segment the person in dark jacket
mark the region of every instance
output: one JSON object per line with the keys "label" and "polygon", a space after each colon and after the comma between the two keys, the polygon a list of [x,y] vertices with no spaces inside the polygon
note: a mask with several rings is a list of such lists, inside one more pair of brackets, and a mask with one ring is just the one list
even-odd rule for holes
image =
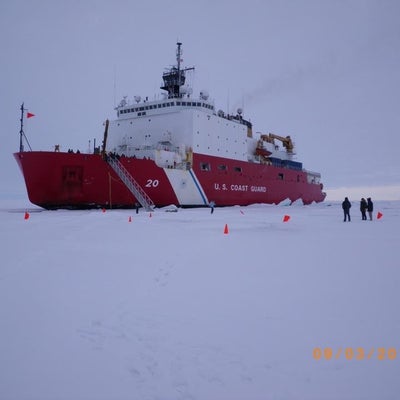
{"label": "person in dark jacket", "polygon": [[369,218],[372,222],[373,216],[372,218],[373,210],[373,203],[370,197],[369,199],[368,197],[367,202],[367,209],[369,216]]}
{"label": "person in dark jacket", "polygon": [[345,197],[345,199],[342,203],[342,207],[344,212],[344,222],[346,222],[347,217],[349,222],[351,221],[350,215],[350,212],[351,204],[348,198],[349,197]]}
{"label": "person in dark jacket", "polygon": [[211,214],[213,214],[215,205],[215,202],[213,201],[212,200],[209,204],[209,205],[211,209]]}
{"label": "person in dark jacket", "polygon": [[367,220],[366,212],[368,207],[367,202],[365,199],[366,198],[362,198],[360,202],[360,209],[362,216],[362,220]]}

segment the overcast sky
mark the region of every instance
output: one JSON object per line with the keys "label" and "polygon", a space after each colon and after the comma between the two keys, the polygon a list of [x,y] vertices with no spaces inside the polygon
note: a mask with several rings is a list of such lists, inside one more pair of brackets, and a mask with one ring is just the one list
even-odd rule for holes
{"label": "overcast sky", "polygon": [[26,121],[25,132],[34,150],[52,150],[57,143],[65,150],[71,148],[85,150],[95,137],[100,144],[105,118],[115,118],[114,105],[125,95],[132,99],[134,95],[153,97],[159,93],[163,68],[175,63],[176,40],[182,41],[184,65],[196,67],[193,79],[194,93],[206,88],[218,108],[234,112],[238,106],[243,107],[245,116],[253,122],[254,131],[292,136],[296,144],[297,158],[308,169],[321,172],[323,181],[332,199],[345,193],[356,194],[360,187],[364,196],[400,199],[400,165],[399,161],[400,95],[400,2],[396,0],[331,1],[317,0],[179,1],[132,1],[15,0],[0,2],[0,109],[1,117],[0,194],[25,193],[23,178],[11,154],[19,148],[19,108],[22,103],[37,116]]}

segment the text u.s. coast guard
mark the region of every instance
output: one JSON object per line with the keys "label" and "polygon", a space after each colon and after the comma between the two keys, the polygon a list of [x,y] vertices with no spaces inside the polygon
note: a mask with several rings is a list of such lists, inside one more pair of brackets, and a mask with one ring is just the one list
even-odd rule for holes
{"label": "text u.s. coast guard", "polygon": [[248,191],[255,192],[266,192],[267,188],[264,186],[253,186],[236,184],[232,184],[218,183],[214,183],[214,189],[217,190],[222,190],[227,191],[225,190],[236,191],[240,191],[244,192]]}

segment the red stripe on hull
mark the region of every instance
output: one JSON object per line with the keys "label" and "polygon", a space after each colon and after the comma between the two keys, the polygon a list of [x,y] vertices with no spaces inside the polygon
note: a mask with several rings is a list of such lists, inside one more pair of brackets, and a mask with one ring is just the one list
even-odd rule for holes
{"label": "red stripe on hull", "polygon": [[[61,208],[93,208],[97,207],[118,208],[129,208],[134,207],[136,199],[108,164],[104,161],[100,155],[52,152],[25,152],[14,154],[24,176],[29,199],[32,203],[48,209]],[[176,196],[163,169],[156,166],[152,160],[141,160],[133,158],[121,158],[120,160],[153,201],[156,205],[169,205],[178,203]],[[157,186],[150,184],[157,179]]]}
{"label": "red stripe on hull", "polygon": [[[277,204],[286,199],[293,201],[300,199],[306,204],[323,201],[326,195],[322,190],[322,184],[307,183],[307,173],[301,170],[275,167],[270,165],[251,163],[210,156],[195,154],[193,158],[193,169],[210,202],[214,201],[217,205],[245,205],[261,203]],[[210,170],[200,168],[208,163]],[[226,169],[220,169],[223,165]]]}
{"label": "red stripe on hull", "polygon": [[[61,208],[92,208],[96,207],[119,208],[130,208],[134,206],[136,199],[108,164],[104,161],[100,155],[35,151],[14,154],[24,176],[29,199],[32,203],[48,209]],[[200,186],[199,190],[204,192],[209,201],[214,201],[218,206],[246,205],[256,203],[278,203],[288,198],[293,201],[301,198],[305,204],[323,201],[325,197],[321,184],[307,183],[307,172],[295,170],[202,155],[193,154],[193,170]],[[194,204],[179,204],[176,194],[163,168],[158,167],[152,160],[121,157],[120,161],[152,200],[157,207],[173,204],[184,206],[191,206]],[[206,163],[210,168],[203,168]],[[219,169],[223,165],[226,169]]]}

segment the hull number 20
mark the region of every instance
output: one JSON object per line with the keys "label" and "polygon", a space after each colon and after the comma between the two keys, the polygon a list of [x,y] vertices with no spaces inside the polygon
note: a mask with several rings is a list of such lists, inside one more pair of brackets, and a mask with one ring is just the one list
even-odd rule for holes
{"label": "hull number 20", "polygon": [[154,180],[152,179],[148,179],[146,184],[145,187],[157,187],[159,184],[159,180],[155,179]]}

